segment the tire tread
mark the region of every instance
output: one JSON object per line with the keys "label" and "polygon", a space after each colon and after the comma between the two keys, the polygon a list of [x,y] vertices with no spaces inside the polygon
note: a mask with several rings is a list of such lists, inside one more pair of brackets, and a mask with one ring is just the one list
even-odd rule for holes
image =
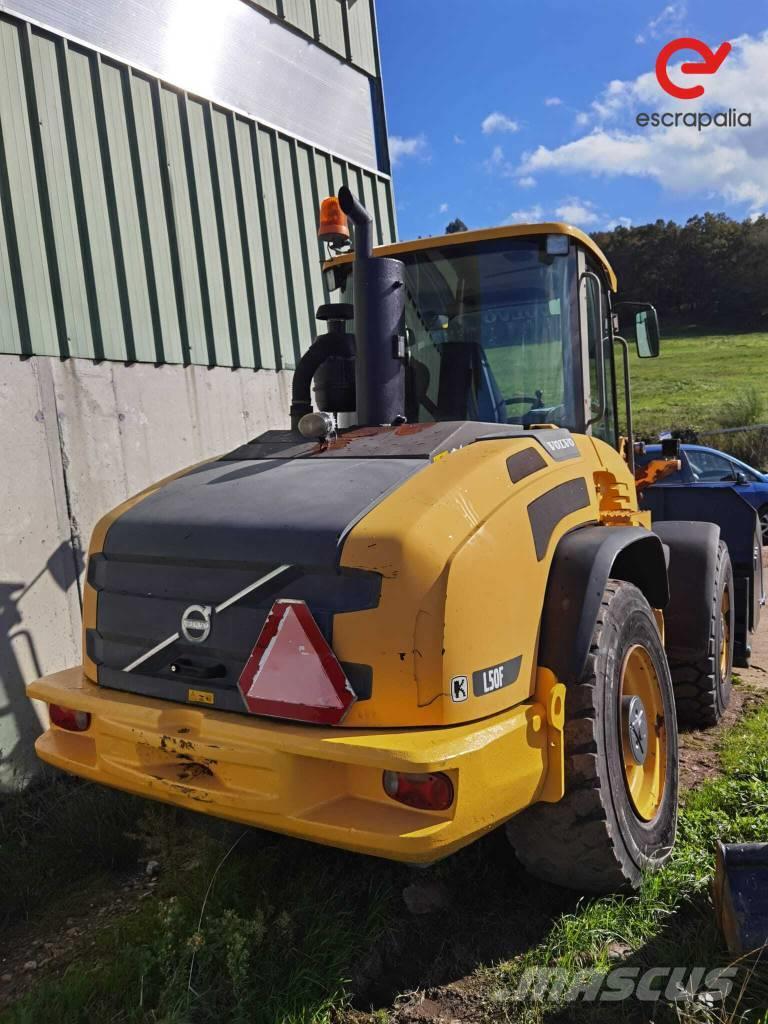
{"label": "tire tread", "polygon": [[668,658],[674,691],[679,726],[695,729],[709,728],[717,724],[721,718],[724,708],[718,698],[720,689],[719,666],[716,657],[716,644],[721,595],[720,582],[730,565],[730,558],[726,545],[720,541],[715,571],[716,583],[710,618],[710,631],[707,656],[695,661],[686,661]]}
{"label": "tire tread", "polygon": [[595,627],[583,679],[575,685],[569,685],[566,702],[567,718],[564,732],[566,749],[565,768],[567,787],[565,797],[557,803],[536,804],[507,823],[507,833],[519,860],[532,874],[547,881],[589,892],[615,891],[637,886],[641,871],[622,843],[617,841],[609,812],[610,787],[603,785],[600,777],[599,736],[600,722],[597,716],[598,659],[602,656],[604,632],[611,624],[610,607],[621,590],[633,585],[611,579],[607,584]]}

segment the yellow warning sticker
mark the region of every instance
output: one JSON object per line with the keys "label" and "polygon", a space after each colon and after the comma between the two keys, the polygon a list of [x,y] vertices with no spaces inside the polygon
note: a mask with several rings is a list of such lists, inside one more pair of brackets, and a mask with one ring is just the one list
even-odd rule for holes
{"label": "yellow warning sticker", "polygon": [[188,689],[188,700],[191,702],[201,703],[210,705],[214,705],[214,693],[207,691],[203,691],[192,689]]}

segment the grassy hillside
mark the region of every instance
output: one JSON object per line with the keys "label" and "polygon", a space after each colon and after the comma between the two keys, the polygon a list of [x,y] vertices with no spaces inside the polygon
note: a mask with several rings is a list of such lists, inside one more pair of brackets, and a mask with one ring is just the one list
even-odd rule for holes
{"label": "grassy hillside", "polygon": [[768,420],[768,333],[697,335],[663,337],[661,357],[654,360],[640,360],[633,354],[631,366],[636,430],[650,432],[673,425],[703,428],[714,425],[722,425],[723,419],[750,389],[756,389],[763,400],[763,412]]}

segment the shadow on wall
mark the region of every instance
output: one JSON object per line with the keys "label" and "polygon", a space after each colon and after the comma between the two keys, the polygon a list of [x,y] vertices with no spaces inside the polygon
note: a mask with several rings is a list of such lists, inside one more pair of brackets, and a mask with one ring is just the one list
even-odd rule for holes
{"label": "shadow on wall", "polygon": [[25,595],[47,574],[65,595],[77,582],[85,564],[81,549],[68,540],[57,548],[34,578],[26,584],[22,582],[0,582],[0,774],[20,783],[33,767],[32,742],[43,731],[33,705],[27,697],[24,672],[18,657],[23,649],[37,677],[43,674],[32,634],[25,628],[20,604]]}

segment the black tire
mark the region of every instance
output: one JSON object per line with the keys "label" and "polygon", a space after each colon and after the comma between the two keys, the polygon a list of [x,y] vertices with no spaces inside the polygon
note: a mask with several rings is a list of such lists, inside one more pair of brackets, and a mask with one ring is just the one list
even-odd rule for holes
{"label": "black tire", "polygon": [[[507,835],[521,863],[534,875],[546,881],[583,892],[602,893],[637,887],[644,871],[660,867],[670,856],[676,833],[678,785],[678,746],[674,699],[666,657],[653,613],[641,591],[632,584],[611,579],[605,589],[583,680],[567,689],[565,708],[565,746],[566,796],[558,803],[537,803],[507,823]],[[636,811],[625,780],[620,711],[623,666],[631,648],[642,646],[656,674],[663,708],[662,736],[666,736],[666,765],[663,794],[654,818],[646,822]]]}
{"label": "black tire", "polygon": [[[731,698],[735,624],[734,619],[734,588],[732,567],[727,545],[720,541],[715,569],[715,583],[710,618],[707,655],[694,663],[669,659],[677,709],[679,726],[687,728],[707,728],[718,724]],[[722,610],[725,594],[729,603],[727,649],[725,657],[721,657],[725,624]]]}

